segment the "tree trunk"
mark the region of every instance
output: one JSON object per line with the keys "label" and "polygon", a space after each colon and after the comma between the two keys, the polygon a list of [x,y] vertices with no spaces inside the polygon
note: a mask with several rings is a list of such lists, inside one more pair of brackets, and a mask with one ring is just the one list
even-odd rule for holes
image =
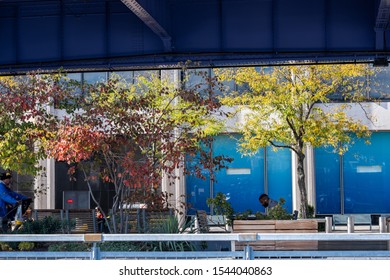
{"label": "tree trunk", "polygon": [[298,185],[299,189],[300,199],[300,205],[301,217],[306,219],[307,215],[307,209],[308,203],[306,187],[304,164],[304,162],[305,156],[303,152],[298,153],[297,167]]}

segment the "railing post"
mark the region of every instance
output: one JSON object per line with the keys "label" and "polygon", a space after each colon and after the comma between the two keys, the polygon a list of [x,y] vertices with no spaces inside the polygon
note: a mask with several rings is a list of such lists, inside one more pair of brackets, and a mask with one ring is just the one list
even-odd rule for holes
{"label": "railing post", "polygon": [[247,244],[244,248],[244,260],[254,260],[254,252],[252,247]]}
{"label": "railing post", "polygon": [[347,232],[349,233],[353,233],[354,231],[354,217],[352,216],[348,216],[347,219]]}
{"label": "railing post", "polygon": [[385,233],[387,232],[387,228],[386,217],[379,217],[379,232],[381,233]]}
{"label": "railing post", "polygon": [[94,209],[92,209],[92,213],[90,214],[92,214],[92,218],[94,233],[97,233],[99,231],[97,226],[96,215],[96,210]]}
{"label": "railing post", "polygon": [[332,217],[325,217],[325,232],[327,233],[331,233],[332,231]]}
{"label": "railing post", "polygon": [[91,260],[100,260],[100,247],[97,246],[97,243],[93,243],[93,246],[91,252]]}

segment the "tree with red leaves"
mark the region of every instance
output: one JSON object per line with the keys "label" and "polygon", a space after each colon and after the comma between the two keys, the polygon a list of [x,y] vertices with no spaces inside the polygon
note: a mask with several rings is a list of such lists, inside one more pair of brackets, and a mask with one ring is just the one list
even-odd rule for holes
{"label": "tree with red leaves", "polygon": [[[34,176],[45,173],[39,161],[46,158],[45,143],[51,139],[57,129],[58,119],[50,110],[56,102],[58,107],[62,106],[64,100],[68,100],[74,90],[71,84],[64,80],[61,74],[46,75],[37,73],[31,73],[25,76],[5,77],[0,77],[0,166],[5,169],[8,169],[23,175],[30,175]],[[46,191],[40,186],[33,191],[38,194]]]}
{"label": "tree with red leaves", "polygon": [[[182,169],[185,175],[192,171],[196,176],[201,176],[200,170],[206,168],[213,171],[224,167],[226,162],[232,160],[221,155],[213,158],[205,143],[211,144],[212,137],[223,129],[221,105],[216,97],[214,88],[219,85],[215,79],[202,79],[207,86],[197,84],[191,88],[173,84],[156,76],[149,78],[141,77],[133,84],[125,83],[115,76],[106,82],[89,85],[84,89],[85,94],[77,101],[79,109],[68,115],[62,122],[55,135],[47,146],[49,155],[60,161],[65,161],[74,167],[70,170],[81,169],[88,185],[93,178],[89,175],[92,161],[94,170],[98,170],[101,179],[112,184],[115,190],[115,195],[113,199],[110,232],[126,233],[124,209],[135,202],[146,204],[149,209],[167,207],[166,201],[161,200],[161,184],[163,175],[171,179],[178,179],[175,170]],[[197,159],[196,167],[190,170],[186,168],[186,161],[192,157]]]}

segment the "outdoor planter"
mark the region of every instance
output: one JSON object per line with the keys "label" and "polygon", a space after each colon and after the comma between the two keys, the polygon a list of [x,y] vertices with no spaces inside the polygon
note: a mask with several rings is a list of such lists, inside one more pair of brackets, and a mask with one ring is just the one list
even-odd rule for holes
{"label": "outdoor planter", "polygon": [[[233,220],[233,232],[236,233],[309,233],[314,233],[318,232],[318,222],[315,220]],[[250,242],[249,245],[253,247],[254,250],[318,250],[318,241],[258,241],[256,242]],[[235,250],[242,250],[246,243],[242,242],[235,242]]]}

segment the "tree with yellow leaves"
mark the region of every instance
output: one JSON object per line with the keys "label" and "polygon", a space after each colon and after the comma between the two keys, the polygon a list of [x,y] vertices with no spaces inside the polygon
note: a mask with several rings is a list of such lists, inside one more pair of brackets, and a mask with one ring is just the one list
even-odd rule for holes
{"label": "tree with yellow leaves", "polygon": [[[369,137],[370,133],[366,126],[346,113],[347,107],[354,103],[359,103],[366,100],[367,86],[367,75],[373,74],[371,69],[365,65],[320,65],[282,66],[270,68],[243,68],[219,70],[217,74],[221,80],[234,80],[244,91],[231,93],[224,98],[223,104],[235,107],[239,113],[244,115],[243,122],[238,125],[238,130],[243,135],[240,147],[244,153],[255,153],[260,148],[271,144],[275,149],[286,148],[291,150],[296,154],[298,183],[301,205],[300,204],[301,217],[306,218],[308,203],[304,165],[306,144],[313,147],[326,146],[331,146],[341,154],[345,152],[354,136],[361,137]],[[321,104],[330,104],[332,95],[338,97],[341,102],[330,110],[326,110]]]}

